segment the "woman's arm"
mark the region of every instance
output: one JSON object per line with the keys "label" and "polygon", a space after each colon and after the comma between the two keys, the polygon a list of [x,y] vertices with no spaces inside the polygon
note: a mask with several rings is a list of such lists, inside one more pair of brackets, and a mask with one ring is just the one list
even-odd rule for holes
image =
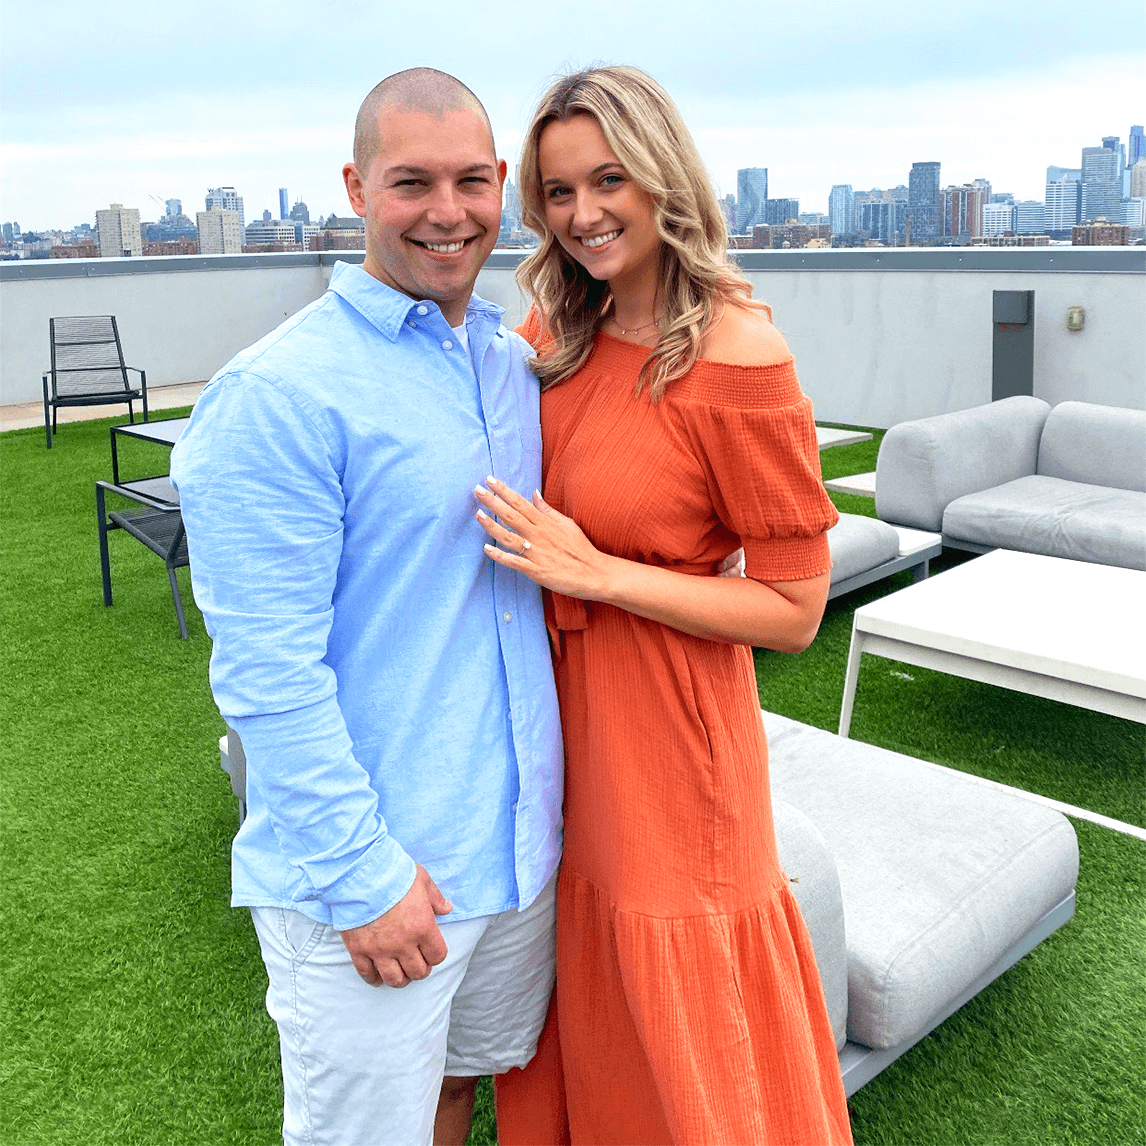
{"label": "woman's arm", "polygon": [[746,578],[693,576],[605,554],[596,549],[573,520],[550,508],[536,492],[532,503],[496,479],[488,478],[488,489],[479,486],[474,493],[483,506],[476,514],[484,529],[502,548],[487,543],[486,550],[492,559],[525,575],[545,587],[568,596],[608,603],[696,636],[731,643],[743,643],[790,653],[806,649],[818,630],[829,588],[829,573],[805,580],[765,583]]}

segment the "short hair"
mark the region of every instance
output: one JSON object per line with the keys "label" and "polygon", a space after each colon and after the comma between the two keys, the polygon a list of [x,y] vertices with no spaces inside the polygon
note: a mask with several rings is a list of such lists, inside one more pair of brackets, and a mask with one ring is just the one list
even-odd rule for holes
{"label": "short hair", "polygon": [[666,384],[688,372],[697,359],[704,335],[724,304],[751,296],[751,287],[727,255],[727,225],[698,150],[676,106],[661,86],[647,74],[629,65],[589,68],[560,78],[542,98],[523,141],[518,180],[523,222],[541,237],[540,247],[519,266],[518,281],[543,313],[556,348],[535,364],[544,387],[565,380],[588,360],[599,324],[611,313],[612,300],[607,283],[597,281],[564,251],[547,223],[539,165],[539,144],[546,126],[582,115],[593,118],[632,179],[653,198],[653,221],[661,240],[660,279],[665,318],[662,336],[639,375],[638,390],[647,377],[654,400],[662,397]]}
{"label": "short hair", "polygon": [[419,67],[395,73],[379,82],[363,100],[356,119],[353,151],[354,163],[361,177],[365,178],[380,146],[378,123],[380,111],[385,107],[400,107],[440,117],[448,112],[467,108],[479,112],[490,134],[491,149],[493,145],[492,126],[482,103],[468,87],[451,75],[433,68]]}

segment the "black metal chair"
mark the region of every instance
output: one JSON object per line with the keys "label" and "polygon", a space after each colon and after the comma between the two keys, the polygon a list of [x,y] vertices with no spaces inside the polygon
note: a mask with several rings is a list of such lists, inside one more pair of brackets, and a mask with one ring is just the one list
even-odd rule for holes
{"label": "black metal chair", "polygon": [[[122,529],[164,560],[167,570],[181,636],[187,639],[188,633],[175,570],[189,565],[185,530],[175,493],[172,488],[170,501],[163,500],[129,487],[104,481],[96,481],[95,487],[104,605],[112,606],[111,577],[107,536],[114,529]],[[106,508],[105,495],[109,492],[137,503],[140,508],[110,510]]]}
{"label": "black metal chair", "polygon": [[[143,421],[148,421],[148,413],[145,371],[125,365],[115,316],[68,316],[50,318],[51,367],[42,377],[47,448],[51,449],[56,427],[58,407],[96,405],[123,402],[129,404],[129,421],[134,422],[133,402],[138,399],[142,401]],[[129,370],[139,375],[139,384],[133,386],[128,376]]]}

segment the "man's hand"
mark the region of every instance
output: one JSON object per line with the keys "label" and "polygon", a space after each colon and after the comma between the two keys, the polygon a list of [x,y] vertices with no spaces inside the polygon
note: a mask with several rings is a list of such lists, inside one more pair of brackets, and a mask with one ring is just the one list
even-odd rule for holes
{"label": "man's hand", "polygon": [[379,918],[363,926],[341,932],[341,937],[360,976],[371,986],[403,987],[411,981],[427,978],[432,967],[444,961],[448,950],[435,917],[452,912],[452,904],[447,901],[423,867],[418,865],[413,886],[401,900]]}
{"label": "man's hand", "polygon": [[717,576],[724,577],[744,577],[746,573],[745,552],[742,547],[727,556],[718,567]]}

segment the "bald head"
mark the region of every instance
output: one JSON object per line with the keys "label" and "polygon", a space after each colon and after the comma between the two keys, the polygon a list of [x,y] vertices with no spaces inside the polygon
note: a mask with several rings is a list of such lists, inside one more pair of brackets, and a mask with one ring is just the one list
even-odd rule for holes
{"label": "bald head", "polygon": [[362,177],[366,176],[379,148],[379,117],[389,108],[418,111],[439,118],[450,112],[466,109],[474,110],[480,115],[490,133],[491,151],[493,147],[492,127],[484,107],[471,90],[451,75],[431,68],[413,68],[389,76],[376,85],[363,101],[356,119],[354,142],[354,163]]}

